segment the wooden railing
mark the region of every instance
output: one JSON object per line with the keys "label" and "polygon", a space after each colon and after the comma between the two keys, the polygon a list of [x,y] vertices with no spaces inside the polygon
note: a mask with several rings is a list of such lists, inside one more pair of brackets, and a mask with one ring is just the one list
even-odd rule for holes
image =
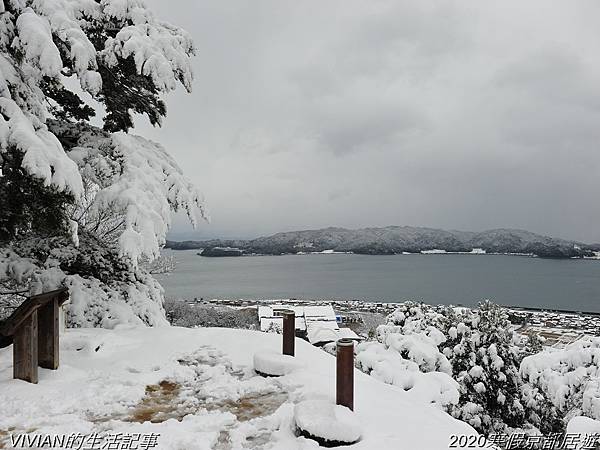
{"label": "wooden railing", "polygon": [[60,307],[70,297],[66,288],[56,290],[32,296],[19,305],[9,318],[0,324],[0,334],[5,340],[13,338],[13,377],[33,383],[38,383],[38,366],[49,369],[56,370],[59,365],[59,351]]}

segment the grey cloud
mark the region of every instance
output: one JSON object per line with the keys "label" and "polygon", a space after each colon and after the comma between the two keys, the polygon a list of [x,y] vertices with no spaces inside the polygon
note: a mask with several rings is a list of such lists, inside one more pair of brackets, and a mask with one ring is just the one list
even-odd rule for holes
{"label": "grey cloud", "polygon": [[575,105],[594,110],[600,110],[600,88],[598,84],[598,76],[600,75],[594,65],[584,60],[575,49],[558,45],[547,45],[523,56],[500,71],[497,78],[497,82],[500,87],[508,91],[513,89],[521,95],[534,101],[540,101],[563,106]]}
{"label": "grey cloud", "polygon": [[372,151],[389,150],[395,145],[400,145],[404,137],[422,131],[427,125],[427,120],[416,110],[411,110],[400,105],[393,107],[387,107],[380,103],[367,102],[358,103],[350,102],[343,103],[332,109],[324,107],[319,111],[315,111],[313,117],[317,118],[318,138],[327,150],[331,150],[334,154],[340,155],[355,151]]}

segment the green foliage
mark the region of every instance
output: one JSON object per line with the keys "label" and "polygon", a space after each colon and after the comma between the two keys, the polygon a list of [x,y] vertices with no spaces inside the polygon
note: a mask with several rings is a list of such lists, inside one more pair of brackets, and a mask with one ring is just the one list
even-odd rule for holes
{"label": "green foliage", "polygon": [[180,300],[166,300],[164,306],[167,318],[171,324],[175,326],[192,327],[220,327],[250,329],[258,329],[260,325],[257,318],[256,309],[250,308],[235,309],[224,306],[208,305],[196,305],[192,306]]}
{"label": "green foliage", "polygon": [[[116,63],[110,63],[98,58],[98,70],[102,79],[102,88],[96,99],[104,104],[107,113],[104,119],[104,130],[112,132],[121,131],[126,131],[133,127],[132,111],[139,114],[145,114],[153,125],[160,125],[162,119],[166,114],[166,105],[160,97],[160,91],[149,76],[138,73],[133,57],[124,58],[117,58]],[[128,20],[121,20],[113,19],[100,21],[92,18],[87,18],[88,22],[86,29],[88,37],[98,52],[104,48],[107,39],[114,38],[119,30],[133,24]]]}
{"label": "green foliage", "polygon": [[87,121],[96,114],[93,108],[83,102],[79,96],[67,89],[60,83],[53,79],[46,77],[40,86],[46,97],[54,101],[49,106],[50,111],[57,119],[64,120]]}
{"label": "green foliage", "polygon": [[566,424],[563,420],[564,415],[564,411],[559,411],[556,407],[550,400],[546,392],[536,386],[525,385],[523,389],[524,397],[524,402],[526,413],[526,420],[538,429],[543,434],[560,433],[564,433],[566,428]]}
{"label": "green foliage", "polygon": [[119,257],[115,248],[108,246],[91,233],[79,232],[79,244],[77,248],[70,239],[64,236],[56,236],[45,238],[38,236],[34,236],[14,242],[12,248],[15,252],[23,257],[32,258],[43,266],[48,265],[58,266],[66,275],[76,274],[82,277],[93,277],[105,283],[113,281],[127,281],[135,279],[135,271]]}
{"label": "green foliage", "polygon": [[537,334],[533,332],[527,333],[527,338],[524,352],[527,355],[531,355],[539,353],[543,350],[543,341],[541,337]]}
{"label": "green foliage", "polygon": [[68,216],[66,210],[66,206],[74,201],[72,196],[51,187],[45,186],[41,180],[28,174],[21,166],[22,154],[16,151],[9,151],[1,155],[0,162],[1,175],[0,180],[0,246],[12,240],[24,238],[33,234],[44,236],[64,235],[67,230]]}
{"label": "green foliage", "polygon": [[130,111],[140,114],[146,114],[152,125],[160,125],[162,119],[166,114],[166,106],[158,95],[158,91],[150,77],[137,74],[132,57],[122,60],[116,67],[99,66],[99,72],[102,76],[103,86],[99,98],[105,105],[107,113],[104,119],[104,129],[111,132],[120,131],[126,131],[133,127],[133,119]]}

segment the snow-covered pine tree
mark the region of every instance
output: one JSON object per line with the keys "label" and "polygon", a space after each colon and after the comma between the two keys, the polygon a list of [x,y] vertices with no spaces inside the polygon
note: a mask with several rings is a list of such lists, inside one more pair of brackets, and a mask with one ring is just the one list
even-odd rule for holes
{"label": "snow-covered pine tree", "polygon": [[507,426],[513,428],[523,427],[525,420],[525,410],[522,403],[521,394],[522,383],[519,374],[521,354],[515,342],[515,335],[511,328],[507,315],[503,308],[486,300],[478,306],[470,318],[458,324],[452,334],[456,333],[457,344],[453,346],[451,359],[454,369],[454,376],[460,386],[460,400],[458,405],[452,408],[451,413],[457,418],[467,422],[480,432],[485,433],[505,430]]}
{"label": "snow-covered pine tree", "polygon": [[[192,74],[190,62],[194,49],[191,39],[183,30],[156,19],[141,0],[0,0],[0,212],[0,298],[13,300],[29,293],[67,285],[71,291],[70,320],[75,326],[112,326],[120,322],[165,323],[161,287],[138,263],[156,258],[163,243],[174,210],[185,209],[193,225],[205,215],[202,197],[160,145],[127,133],[133,125],[132,113],[146,115],[152,124],[159,125],[166,112],[163,95],[181,85],[191,91]],[[84,92],[104,108],[103,130],[89,123],[96,111],[84,101]]]}

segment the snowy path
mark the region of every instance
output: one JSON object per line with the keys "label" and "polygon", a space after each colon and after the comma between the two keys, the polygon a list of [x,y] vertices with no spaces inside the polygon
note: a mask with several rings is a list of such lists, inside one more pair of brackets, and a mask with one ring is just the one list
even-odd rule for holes
{"label": "snowy path", "polygon": [[[68,329],[61,341],[61,366],[58,371],[40,370],[40,384],[34,385],[12,379],[12,347],[0,350],[0,443],[4,434],[4,445],[10,449],[9,435],[22,432],[35,433],[160,433],[159,449],[218,449],[259,448],[300,449],[317,447],[315,442],[294,436],[293,405],[303,399],[326,398],[334,402],[335,386],[335,358],[301,340],[296,343],[297,358],[305,364],[303,368],[280,378],[262,378],[252,371],[252,358],[256,351],[280,350],[281,336],[244,330],[220,329],[192,329],[165,327],[161,328],[83,329]],[[358,449],[442,449],[448,447],[450,434],[473,433],[472,429],[430,405],[417,401],[399,388],[385,384],[357,371],[356,376],[355,410],[363,426],[363,439],[351,447]]]}

